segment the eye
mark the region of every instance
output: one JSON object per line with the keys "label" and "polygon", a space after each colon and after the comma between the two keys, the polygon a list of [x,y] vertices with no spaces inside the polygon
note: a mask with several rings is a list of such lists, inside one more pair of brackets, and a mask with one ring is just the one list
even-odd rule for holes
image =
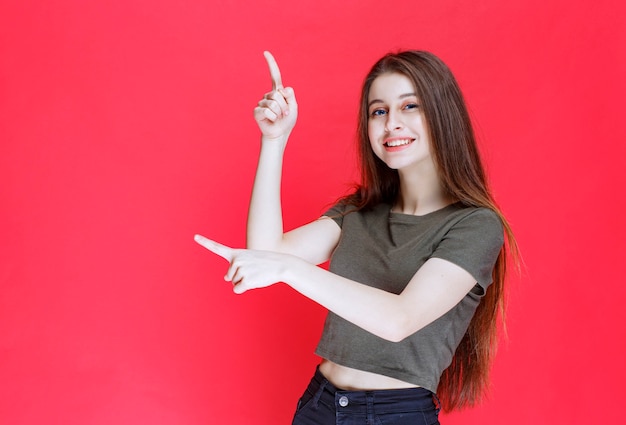
{"label": "eye", "polygon": [[405,105],[404,109],[409,110],[419,109],[420,107],[420,105],[416,103],[410,103]]}
{"label": "eye", "polygon": [[372,117],[378,117],[386,115],[387,111],[383,109],[379,108],[372,111],[371,114]]}

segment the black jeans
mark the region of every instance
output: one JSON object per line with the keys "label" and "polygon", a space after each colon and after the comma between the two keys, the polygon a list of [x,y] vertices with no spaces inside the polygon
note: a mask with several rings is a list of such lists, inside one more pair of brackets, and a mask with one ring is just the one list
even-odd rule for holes
{"label": "black jeans", "polygon": [[293,420],[292,425],[439,425],[438,418],[439,408],[435,405],[436,396],[431,392],[423,388],[398,389],[367,391],[343,391],[333,386],[317,369],[315,374],[300,400]]}

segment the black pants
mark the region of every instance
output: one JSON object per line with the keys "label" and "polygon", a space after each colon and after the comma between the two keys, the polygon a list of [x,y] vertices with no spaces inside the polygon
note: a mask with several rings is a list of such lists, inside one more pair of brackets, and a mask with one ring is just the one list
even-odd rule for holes
{"label": "black pants", "polygon": [[318,369],[300,400],[293,420],[292,425],[439,425],[438,416],[439,410],[435,404],[436,396],[431,392],[423,388],[398,389],[367,391],[343,391],[333,386],[321,373]]}

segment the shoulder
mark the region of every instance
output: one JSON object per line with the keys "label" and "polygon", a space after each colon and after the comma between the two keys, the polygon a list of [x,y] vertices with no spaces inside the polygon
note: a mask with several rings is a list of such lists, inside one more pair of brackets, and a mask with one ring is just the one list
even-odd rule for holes
{"label": "shoulder", "polygon": [[468,207],[458,204],[456,204],[449,214],[447,219],[452,229],[460,229],[473,232],[488,232],[503,236],[504,227],[500,218],[496,212],[488,208],[480,207]]}
{"label": "shoulder", "polygon": [[344,199],[341,199],[331,207],[323,213],[323,216],[331,218],[341,227],[343,227],[345,221],[353,221],[370,220],[376,217],[386,217],[389,215],[390,205],[382,203],[370,208],[360,208],[352,204],[348,201]]}

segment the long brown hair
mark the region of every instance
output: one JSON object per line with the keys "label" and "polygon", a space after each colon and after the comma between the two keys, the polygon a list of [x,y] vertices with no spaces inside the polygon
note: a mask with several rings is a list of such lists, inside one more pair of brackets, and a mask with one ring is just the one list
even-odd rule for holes
{"label": "long brown hair", "polygon": [[[354,193],[344,200],[358,210],[370,208],[382,202],[393,203],[398,196],[399,178],[397,170],[391,169],[372,152],[368,135],[368,96],[373,81],[379,76],[386,73],[400,73],[411,80],[422,106],[431,142],[431,149],[442,186],[449,195],[466,206],[490,208],[499,216],[504,226],[509,249],[516,255],[516,244],[511,228],[491,195],[480,158],[472,125],[462,93],[451,71],[441,60],[431,53],[422,51],[406,51],[384,56],[372,68],[365,79],[361,94],[358,125],[358,137],[361,180]],[[437,391],[444,410],[448,411],[474,405],[482,398],[489,386],[489,371],[497,343],[498,317],[504,319],[505,304],[504,285],[506,274],[507,245],[505,244],[498,256],[493,272],[493,281],[478,307],[467,331],[453,357],[451,365],[443,372]]]}

